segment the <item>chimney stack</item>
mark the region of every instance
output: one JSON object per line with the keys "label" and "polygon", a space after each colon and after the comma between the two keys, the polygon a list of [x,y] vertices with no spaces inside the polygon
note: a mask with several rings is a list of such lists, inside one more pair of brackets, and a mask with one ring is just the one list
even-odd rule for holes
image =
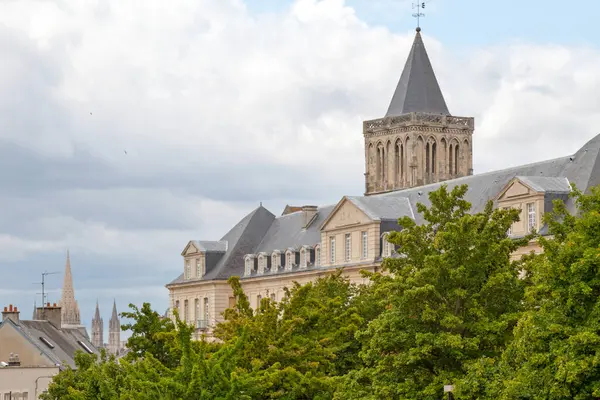
{"label": "chimney stack", "polygon": [[18,323],[19,321],[19,315],[20,313],[16,307],[13,308],[13,306],[11,303],[8,308],[5,306],[3,311],[2,314],[2,321],[9,319],[13,320],[13,322]]}
{"label": "chimney stack", "polygon": [[310,224],[313,220],[314,216],[316,215],[318,211],[318,206],[306,205],[302,207],[302,212],[304,217],[303,220],[303,226],[306,230]]}
{"label": "chimney stack", "polygon": [[61,307],[55,303],[54,302],[52,306],[51,303],[47,303],[47,305],[42,307],[37,307],[37,317],[36,319],[40,320],[44,320],[49,322],[53,324],[56,328],[60,329],[62,324]]}

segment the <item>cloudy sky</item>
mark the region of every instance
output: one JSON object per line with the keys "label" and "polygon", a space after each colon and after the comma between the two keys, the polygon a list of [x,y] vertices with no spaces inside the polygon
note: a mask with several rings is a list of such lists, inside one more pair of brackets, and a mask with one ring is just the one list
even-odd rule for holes
{"label": "cloudy sky", "polygon": [[[47,278],[51,301],[59,300],[66,249],[70,249],[77,297],[84,322],[89,325],[98,298],[107,324],[114,297],[120,309],[147,301],[163,313],[169,303],[165,285],[182,271],[181,252],[189,239],[218,240],[230,226],[261,203],[278,215],[286,204],[331,204],[345,195],[359,195],[364,190],[362,120],[381,117],[386,110],[414,36],[411,2],[402,0],[135,0],[0,0],[0,205],[4,211],[0,220],[0,303],[18,305],[29,318],[43,270],[61,272]],[[424,40],[452,114],[475,117],[474,168],[477,173],[572,153],[600,131],[600,37],[594,15],[600,11],[597,0],[578,0],[579,10],[567,9],[565,2],[508,0],[491,4],[477,0],[433,0],[427,4],[422,24]]]}

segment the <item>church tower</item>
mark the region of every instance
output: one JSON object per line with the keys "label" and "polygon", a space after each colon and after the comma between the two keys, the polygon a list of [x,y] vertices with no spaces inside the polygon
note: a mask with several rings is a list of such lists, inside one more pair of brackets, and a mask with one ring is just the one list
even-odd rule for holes
{"label": "church tower", "polygon": [[103,324],[103,320],[100,315],[99,305],[97,300],[95,314],[92,320],[92,343],[98,350],[104,346],[103,335],[104,328]]}
{"label": "church tower", "polygon": [[413,44],[385,117],[363,122],[363,133],[365,141],[365,194],[367,195],[429,184],[472,174],[472,137],[474,130],[474,119],[470,117],[457,117],[450,114],[432,67],[421,36],[421,29],[417,28]]}
{"label": "church tower", "polygon": [[61,312],[61,325],[66,326],[80,326],[80,315],[79,308],[74,296],[74,291],[69,252],[67,250],[67,256],[62,294],[60,302]]}
{"label": "church tower", "polygon": [[116,306],[116,302],[114,302],[113,305],[112,315],[109,324],[109,335],[108,350],[110,354],[118,355],[120,348],[120,339],[121,327],[119,318],[117,312]]}

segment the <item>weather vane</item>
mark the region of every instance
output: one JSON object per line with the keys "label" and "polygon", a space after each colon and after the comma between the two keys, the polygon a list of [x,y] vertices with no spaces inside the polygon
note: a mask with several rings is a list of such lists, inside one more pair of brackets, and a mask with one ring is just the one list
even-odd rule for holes
{"label": "weather vane", "polygon": [[413,9],[417,8],[417,12],[412,14],[413,17],[417,18],[417,28],[420,29],[420,19],[421,17],[425,17],[425,14],[420,11],[424,10],[426,3],[424,2],[419,2],[417,3],[412,3],[412,7]]}

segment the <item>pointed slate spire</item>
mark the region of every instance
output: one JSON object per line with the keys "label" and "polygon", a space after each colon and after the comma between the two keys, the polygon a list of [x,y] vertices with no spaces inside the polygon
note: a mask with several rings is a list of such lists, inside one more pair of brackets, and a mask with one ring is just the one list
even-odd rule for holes
{"label": "pointed slate spire", "polygon": [[104,347],[103,336],[103,332],[104,328],[103,321],[100,315],[99,305],[97,299],[95,314],[92,320],[92,344],[98,349]]}
{"label": "pointed slate spire", "polygon": [[70,259],[69,251],[67,249],[67,255],[64,278],[61,300],[60,299],[61,313],[61,325],[80,325],[80,315],[78,305],[75,299]]}
{"label": "pointed slate spire", "polygon": [[111,321],[115,320],[118,321],[118,315],[116,307],[116,301],[114,298],[113,303],[113,307],[112,312]]}
{"label": "pointed slate spire", "polygon": [[415,38],[401,76],[390,104],[387,112],[385,116],[395,116],[413,112],[418,112],[436,114],[450,115],[445,101],[428,56],[420,33],[421,29],[417,27]]}
{"label": "pointed slate spire", "polygon": [[100,318],[100,313],[98,299],[96,305],[96,306],[94,319],[96,320],[100,320],[101,316]]}
{"label": "pointed slate spire", "polygon": [[120,322],[117,311],[116,306],[116,302],[114,299],[113,306],[112,315],[109,324],[109,337],[108,350],[110,354],[118,355],[120,351],[120,335],[121,329]]}

